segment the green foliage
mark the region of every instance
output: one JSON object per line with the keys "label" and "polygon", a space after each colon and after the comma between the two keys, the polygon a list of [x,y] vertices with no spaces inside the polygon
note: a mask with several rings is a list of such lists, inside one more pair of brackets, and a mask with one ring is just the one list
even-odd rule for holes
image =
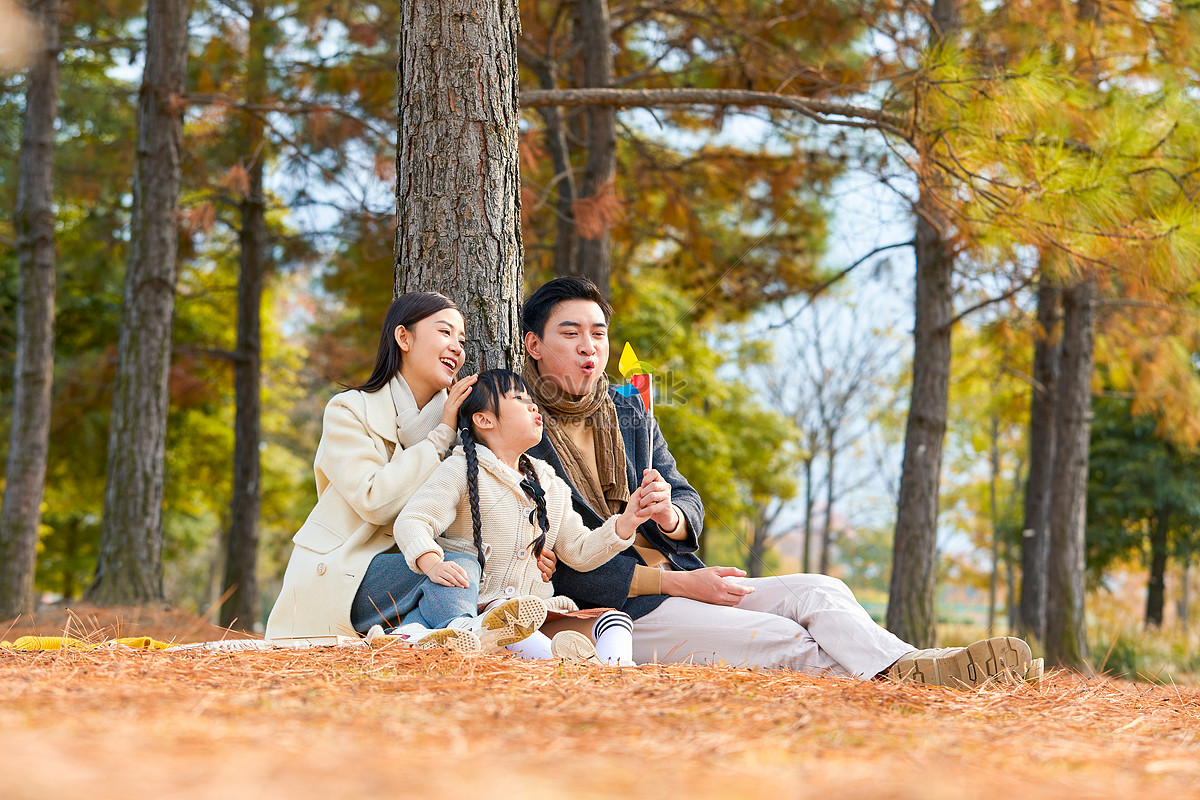
{"label": "green foliage", "polygon": [[640,357],[655,368],[655,415],[681,471],[699,492],[706,506],[705,532],[702,540],[706,559],[713,563],[744,564],[746,523],[769,498],[789,499],[795,493],[796,435],[792,424],[779,414],[756,404],[748,387],[739,380],[722,378],[726,368],[736,366],[734,356],[720,348],[711,330],[695,321],[690,301],[680,291],[647,278],[639,281],[636,293],[616,292],[609,375],[619,375],[615,365],[625,341],[630,342]]}
{"label": "green foliage", "polygon": [[1200,522],[1200,451],[1183,450],[1157,435],[1155,419],[1147,416],[1133,414],[1129,399],[1098,398],[1094,401],[1089,463],[1087,526],[1087,553],[1089,573],[1094,584],[1115,563],[1145,552],[1150,529],[1160,514],[1168,513],[1170,522],[1169,540],[1177,551],[1191,552],[1195,549]]}

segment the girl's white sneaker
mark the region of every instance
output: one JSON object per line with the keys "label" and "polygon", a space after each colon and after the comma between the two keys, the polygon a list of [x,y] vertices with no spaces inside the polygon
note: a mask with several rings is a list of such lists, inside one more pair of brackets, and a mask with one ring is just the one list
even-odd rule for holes
{"label": "girl's white sneaker", "polygon": [[597,666],[609,666],[599,657],[592,641],[586,636],[576,631],[564,630],[556,634],[551,641],[551,651],[555,657],[569,661],[586,663]]}
{"label": "girl's white sneaker", "polygon": [[395,644],[405,647],[419,649],[432,649],[443,648],[463,652],[479,652],[481,648],[479,637],[471,631],[451,628],[439,629],[429,629],[417,623],[411,623],[384,632],[381,626],[375,625],[368,631],[367,640],[372,647],[378,647]]}
{"label": "girl's white sneaker", "polygon": [[536,596],[526,595],[499,602],[493,605],[481,615],[476,617],[461,617],[451,621],[447,627],[456,630],[470,631],[478,637],[483,652],[490,653],[526,639],[544,624],[547,614],[546,603]]}

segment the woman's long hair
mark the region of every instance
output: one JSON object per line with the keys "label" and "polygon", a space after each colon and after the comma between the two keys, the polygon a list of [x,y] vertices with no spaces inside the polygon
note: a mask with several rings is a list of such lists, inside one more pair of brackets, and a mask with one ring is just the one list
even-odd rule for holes
{"label": "woman's long hair", "polygon": [[[481,531],[482,527],[478,486],[478,462],[476,450],[476,437],[471,420],[474,414],[486,411],[499,416],[499,403],[502,396],[514,390],[529,391],[525,382],[517,373],[504,369],[483,371],[459,409],[458,424],[467,462],[467,483],[472,519],[473,539],[481,569],[485,568],[485,556],[483,551]],[[518,464],[524,478],[519,485],[536,506],[530,517],[530,522],[540,527],[541,533],[533,542],[533,557],[540,557],[546,541],[549,525],[544,491],[540,484],[533,463],[527,455],[521,454]]]}
{"label": "woman's long hair", "polygon": [[372,392],[383,388],[401,368],[402,352],[395,338],[395,329],[402,325],[410,329],[418,322],[440,311],[448,309],[459,310],[456,304],[446,296],[435,292],[409,292],[395,299],[390,305],[385,317],[374,369],[367,382],[345,388]]}

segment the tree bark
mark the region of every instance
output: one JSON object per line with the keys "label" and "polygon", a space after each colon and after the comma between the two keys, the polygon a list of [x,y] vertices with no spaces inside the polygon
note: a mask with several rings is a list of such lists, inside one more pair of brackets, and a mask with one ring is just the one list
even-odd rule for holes
{"label": "tree bark", "polygon": [[1152,521],[1150,540],[1150,563],[1145,618],[1145,623],[1148,628],[1161,628],[1163,623],[1165,599],[1165,576],[1168,557],[1168,535],[1170,520],[1170,509],[1164,507],[1157,510]]}
{"label": "tree bark", "polygon": [[28,71],[15,216],[19,270],[15,366],[13,376],[13,403],[0,523],[0,618],[34,611],[34,573],[48,456],[54,352],[56,287],[53,190],[55,159],[55,122],[57,115],[59,75],[60,0],[43,0],[35,4],[41,43]]}
{"label": "tree bark", "polygon": [[[951,334],[953,315],[953,248],[948,239],[949,225],[931,195],[931,188],[923,177],[916,207],[916,259],[913,378],[911,403],[907,423],[894,541],[887,627],[902,639],[918,647],[931,647],[936,639],[935,599],[937,562],[937,523],[940,469],[946,424],[951,358]],[[930,40],[933,44],[949,37],[959,28],[959,0],[934,0]],[[915,105],[920,110],[919,95]]]}
{"label": "tree bark", "polygon": [[[252,631],[259,615],[256,571],[261,501],[260,456],[261,305],[266,264],[267,238],[263,189],[264,153],[264,122],[255,112],[245,112],[243,132],[244,161],[247,169],[248,190],[240,205],[237,347],[234,362],[235,388],[235,439],[229,533],[226,542],[226,558],[222,593],[231,592],[221,608],[220,621],[223,626]],[[266,47],[269,31],[261,3],[253,3],[249,24],[246,99],[251,106],[262,101],[267,93]]]}
{"label": "tree bark", "polygon": [[932,647],[936,638],[935,599],[937,555],[936,536],[940,469],[945,432],[950,378],[953,252],[936,226],[920,213],[917,218],[916,287],[912,397],[907,423],[900,487],[887,621],[888,628],[903,640],[919,647]]}
{"label": "tree bark", "polygon": [[[583,69],[582,82],[584,88],[610,88],[613,75],[611,28],[607,0],[576,0],[575,38],[582,50]],[[607,105],[589,105],[586,110],[587,124],[587,161],[577,203],[594,201],[614,191],[616,151],[615,107]],[[576,229],[578,245],[578,274],[588,278],[608,297],[611,290],[611,243],[607,223],[598,235],[588,237]]]}
{"label": "tree bark", "polygon": [[520,368],[521,259],[516,38],[519,31],[517,3],[497,0],[416,0],[406,5],[400,40],[397,181],[398,224],[395,251],[395,291],[436,290],[454,298],[464,312],[469,344],[464,374],[482,368]]}
{"label": "tree bark", "polygon": [[1055,416],[1055,441],[1056,451],[1052,492],[1054,500],[1050,518],[1050,543],[1048,571],[1046,658],[1049,663],[1089,672],[1084,612],[1086,495],[1091,408],[1090,384],[1093,364],[1095,286],[1089,279],[1063,291],[1063,334],[1060,385]]}
{"label": "tree bark", "polygon": [[1062,292],[1043,275],[1039,286],[1037,304],[1037,334],[1034,347],[1029,439],[1030,467],[1025,489],[1025,509],[1022,542],[1022,579],[1019,620],[1020,636],[1044,642],[1046,630],[1047,565],[1049,542],[1049,526],[1054,470],[1055,446],[1055,409],[1061,358],[1060,305]]}
{"label": "tree bark", "polygon": [[148,3],[146,64],[138,105],[138,135],[131,232],[119,345],[119,366],[111,419],[106,474],[105,504],[96,576],[87,595],[94,603],[125,604],[162,599],[161,551],[165,437],[169,397],[168,384],[177,266],[177,207],[181,173],[183,105],[180,100],[186,85],[188,0],[152,0]]}

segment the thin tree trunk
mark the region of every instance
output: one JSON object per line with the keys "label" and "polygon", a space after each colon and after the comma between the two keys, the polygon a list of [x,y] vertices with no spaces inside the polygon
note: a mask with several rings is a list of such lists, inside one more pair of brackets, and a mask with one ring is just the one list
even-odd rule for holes
{"label": "thin tree trunk", "polygon": [[806,573],[810,572],[810,556],[814,498],[813,497],[813,483],[814,457],[810,455],[804,460],[805,480],[804,529],[804,537],[802,547],[802,572]]}
{"label": "thin tree trunk", "polygon": [[833,504],[835,491],[834,484],[834,470],[836,453],[832,435],[827,440],[827,467],[826,504],[819,559],[819,571],[823,574],[829,575],[829,554],[832,536],[833,510]]}
{"label": "thin tree trunk", "polygon": [[756,510],[754,517],[750,522],[751,528],[749,532],[749,550],[746,562],[746,572],[749,577],[760,577],[762,573],[763,558],[766,548],[766,526],[763,521],[763,513]]}
{"label": "thin tree trunk", "polygon": [[1095,287],[1091,281],[1084,281],[1063,291],[1063,332],[1061,374],[1055,418],[1056,431],[1055,440],[1056,451],[1053,484],[1053,506],[1051,510],[1048,577],[1046,655],[1048,662],[1089,672],[1084,611],[1086,494],[1091,407],[1090,383],[1092,374],[1095,308]]}
{"label": "thin tree trunk", "polygon": [[[575,39],[582,48],[583,70],[583,88],[611,88],[613,74],[612,40],[607,0],[577,0],[575,24]],[[611,106],[593,105],[587,107],[587,158],[582,185],[579,192],[579,202],[593,201],[614,191],[616,153],[615,108]],[[607,224],[602,233],[592,236],[578,235],[578,273],[592,280],[605,296],[609,296],[611,279],[611,242]]]}
{"label": "thin tree trunk", "polygon": [[120,336],[120,360],[111,418],[106,474],[105,503],[97,571],[87,596],[96,603],[127,604],[162,598],[161,525],[165,465],[164,460],[172,328],[176,284],[178,235],[176,213],[181,175],[183,105],[180,98],[186,85],[188,0],[152,0],[148,3],[146,63],[138,107],[138,139],[130,241]]}
{"label": "thin tree trunk", "polygon": [[1150,539],[1150,564],[1145,615],[1146,627],[1161,628],[1163,623],[1165,599],[1165,576],[1168,557],[1168,535],[1170,520],[1170,509],[1166,507],[1157,510],[1154,516]]}
{"label": "thin tree trunk", "polygon": [[35,4],[41,43],[28,72],[15,217],[19,271],[15,365],[13,375],[13,402],[2,506],[0,510],[0,618],[34,611],[33,581],[48,457],[55,326],[55,253],[53,196],[55,157],[54,125],[57,114],[59,76],[60,0],[43,0]]}
{"label": "thin tree trunk", "polygon": [[[923,180],[916,208],[916,259],[913,378],[910,410],[908,415],[893,550],[893,561],[886,626],[902,639],[919,647],[931,647],[936,639],[935,601],[937,561],[937,524],[940,470],[946,425],[951,357],[951,330],[953,315],[953,248],[948,239],[948,226]],[[959,0],[934,0],[930,41],[936,43],[952,36],[959,28]]]}
{"label": "thin tree trunk", "polygon": [[[570,158],[565,119],[561,108],[556,106],[544,106],[537,109],[545,125],[545,142],[550,155],[555,174],[553,184],[556,195],[556,230],[554,264],[555,274],[561,276],[578,274],[578,260],[579,250],[574,217],[574,206],[577,195],[576,181]],[[548,54],[546,59],[531,66],[541,86],[547,90],[557,88],[557,74],[552,62],[553,54]]]}
{"label": "thin tree trunk", "polygon": [[[234,362],[236,411],[233,477],[223,590],[232,592],[221,608],[220,621],[223,626],[252,630],[258,618],[257,575],[258,528],[261,503],[260,456],[261,307],[267,250],[267,237],[263,189],[264,153],[264,122],[259,115],[247,111],[244,128],[245,159],[249,186],[240,208],[237,346]],[[249,104],[258,104],[267,94],[266,55],[268,28],[261,3],[254,3],[249,22],[246,99]]]}
{"label": "thin tree trunk", "polygon": [[1025,489],[1025,510],[1022,541],[1022,580],[1018,631],[1022,636],[1044,642],[1046,627],[1047,566],[1049,544],[1049,525],[1053,483],[1055,450],[1055,414],[1062,346],[1060,327],[1061,290],[1052,285],[1043,273],[1038,292],[1037,309],[1037,334],[1034,347],[1029,439],[1030,467]]}
{"label": "thin tree trunk", "polygon": [[400,38],[397,185],[398,223],[395,254],[395,291],[433,290],[445,293],[458,302],[465,316],[469,345],[464,374],[480,368],[520,368],[521,259],[516,38],[520,27],[516,2],[417,0],[405,6]]}
{"label": "thin tree trunk", "polygon": [[988,634],[990,637],[995,629],[995,613],[1000,565],[1000,544],[998,499],[999,463],[999,419],[993,415],[991,422],[990,472],[989,477],[989,498],[991,513],[992,567],[989,583]]}
{"label": "thin tree trunk", "polygon": [[1181,630],[1186,633],[1189,629],[1190,615],[1190,577],[1191,553],[1190,548],[1183,550],[1179,557],[1181,565],[1180,596],[1177,605],[1177,614]]}

